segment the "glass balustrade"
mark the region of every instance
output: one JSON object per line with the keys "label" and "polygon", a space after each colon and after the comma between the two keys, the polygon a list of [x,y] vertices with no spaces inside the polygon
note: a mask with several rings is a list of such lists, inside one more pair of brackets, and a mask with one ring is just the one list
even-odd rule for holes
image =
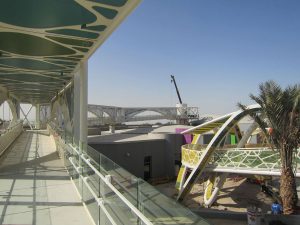
{"label": "glass balustrade", "polygon": [[57,151],[62,152],[62,159],[80,194],[94,221],[98,224],[190,224],[209,225],[206,221],[172,199],[162,194],[152,186],[143,180],[133,175],[118,165],[108,158],[89,146],[85,152],[81,153],[77,147],[73,145],[73,134],[62,131],[56,131],[52,124],[49,129],[54,137],[59,150]]}

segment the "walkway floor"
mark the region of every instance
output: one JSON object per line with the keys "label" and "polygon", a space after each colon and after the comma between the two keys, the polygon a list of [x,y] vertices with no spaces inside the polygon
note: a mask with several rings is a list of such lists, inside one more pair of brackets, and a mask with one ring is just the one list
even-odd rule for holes
{"label": "walkway floor", "polygon": [[55,144],[46,131],[28,131],[23,133],[0,159],[0,224],[18,224],[23,225],[31,224],[35,225],[39,224],[44,225],[86,225],[93,224],[86,210],[83,206],[76,190],[55,150]]}

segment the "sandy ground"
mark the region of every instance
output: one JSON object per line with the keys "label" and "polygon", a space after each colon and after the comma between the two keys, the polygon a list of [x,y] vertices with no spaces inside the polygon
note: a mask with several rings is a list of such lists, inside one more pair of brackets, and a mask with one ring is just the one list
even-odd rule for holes
{"label": "sandy ground", "polygon": [[[216,201],[211,208],[205,210],[211,212],[229,212],[246,213],[248,205],[256,205],[261,208],[263,213],[266,213],[271,210],[271,206],[273,199],[261,191],[260,185],[248,182],[246,178],[235,176],[230,176],[226,181],[221,191],[220,192]],[[204,210],[203,199],[204,189],[205,186],[203,182],[200,181],[199,183],[195,184],[191,192],[183,203],[186,206],[192,210],[198,211]],[[223,218],[209,217],[207,218],[203,216],[207,221],[214,225],[248,225],[246,217],[241,217],[244,219],[232,219],[229,217]],[[162,184],[156,186],[161,192],[170,197],[176,198],[177,194],[177,190],[175,188],[175,182],[176,181]]]}
{"label": "sandy ground", "polygon": [[[261,187],[257,184],[250,183],[245,178],[234,176],[227,178],[227,179],[223,187],[218,196],[217,200],[210,209],[219,210],[225,210],[235,212],[246,212],[248,206],[254,204],[261,208],[264,213],[271,210],[271,206],[273,199],[261,191]],[[203,203],[203,194],[204,186],[203,182],[198,182],[200,183],[195,184],[191,192],[183,203],[185,205],[189,208],[195,210],[199,209],[204,208]],[[168,196],[175,197],[177,193],[175,189],[175,182],[169,182],[171,183],[161,184],[156,186],[159,190]]]}

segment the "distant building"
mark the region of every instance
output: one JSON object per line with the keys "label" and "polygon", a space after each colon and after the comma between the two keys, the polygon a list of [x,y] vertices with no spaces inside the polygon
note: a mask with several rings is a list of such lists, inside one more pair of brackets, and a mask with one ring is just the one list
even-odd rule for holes
{"label": "distant building", "polygon": [[183,135],[175,133],[175,129],[179,127],[183,128],[187,128],[189,126],[173,125],[171,126],[166,126],[158,128],[142,128],[119,131],[115,134],[111,134],[89,137],[88,141],[89,145],[109,158],[136,176],[146,180],[158,178],[172,178],[176,176],[176,172],[175,165],[181,162],[181,146],[184,144],[183,139]]}

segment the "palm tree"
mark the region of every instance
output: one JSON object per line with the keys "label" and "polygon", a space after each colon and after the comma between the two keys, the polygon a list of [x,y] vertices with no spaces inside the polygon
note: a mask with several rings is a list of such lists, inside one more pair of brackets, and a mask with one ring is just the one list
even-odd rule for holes
{"label": "palm tree", "polygon": [[[282,89],[278,84],[273,81],[267,81],[259,86],[260,93],[256,96],[252,94],[249,97],[261,106],[261,113],[254,113],[250,115],[257,123],[265,135],[272,148],[274,147],[279,150],[281,159],[280,195],[282,201],[284,214],[291,214],[295,213],[295,210],[298,199],[296,188],[295,176],[293,171],[295,163],[293,158],[300,143],[300,84],[299,84]],[[239,103],[239,107],[245,110],[245,106]],[[270,128],[268,133],[266,128]]]}

